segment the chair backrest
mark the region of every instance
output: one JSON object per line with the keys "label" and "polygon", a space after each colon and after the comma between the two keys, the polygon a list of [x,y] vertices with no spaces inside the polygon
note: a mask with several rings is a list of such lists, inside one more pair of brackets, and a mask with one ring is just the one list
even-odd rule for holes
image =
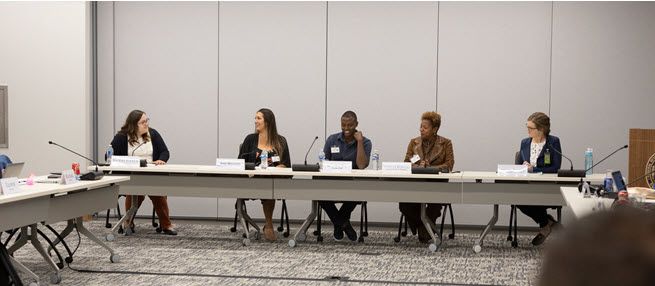
{"label": "chair backrest", "polygon": [[521,159],[521,155],[520,151],[519,151],[515,153],[515,164],[519,165],[523,163]]}

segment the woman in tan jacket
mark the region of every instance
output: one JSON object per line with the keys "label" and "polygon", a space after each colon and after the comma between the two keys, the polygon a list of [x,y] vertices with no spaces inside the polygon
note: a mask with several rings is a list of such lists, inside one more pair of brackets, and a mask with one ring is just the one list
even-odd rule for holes
{"label": "woman in tan jacket", "polygon": [[[406,151],[405,162],[411,162],[413,167],[433,167],[441,169],[442,172],[449,172],[454,168],[454,159],[452,141],[437,134],[441,124],[441,117],[438,113],[431,111],[423,113],[421,117],[420,130],[420,136],[410,140]],[[427,242],[431,239],[420,219],[420,203],[400,203],[399,208],[405,217],[414,234],[418,229],[419,240],[422,242]],[[434,222],[441,214],[442,204],[429,203],[426,210],[428,218]]]}

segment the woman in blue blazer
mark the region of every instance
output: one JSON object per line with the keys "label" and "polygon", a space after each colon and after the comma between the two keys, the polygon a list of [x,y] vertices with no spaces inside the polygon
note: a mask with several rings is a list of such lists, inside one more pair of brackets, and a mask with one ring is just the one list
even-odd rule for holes
{"label": "woman in blue blazer", "polygon": [[[541,112],[536,112],[528,117],[526,125],[528,130],[529,137],[522,140],[520,148],[520,155],[517,159],[517,164],[522,164],[528,166],[528,171],[532,173],[557,173],[561,166],[562,152],[559,138],[550,134],[550,120],[548,116]],[[547,214],[547,206],[539,206],[519,205],[518,209],[539,224],[540,228],[539,232],[532,241],[534,246],[542,244],[554,228],[560,227],[559,223],[555,221],[553,217]]]}

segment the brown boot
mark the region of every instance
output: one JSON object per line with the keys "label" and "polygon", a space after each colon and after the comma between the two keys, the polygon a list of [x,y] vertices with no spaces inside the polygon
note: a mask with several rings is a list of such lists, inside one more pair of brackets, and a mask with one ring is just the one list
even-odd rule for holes
{"label": "brown boot", "polygon": [[272,225],[271,226],[265,225],[263,229],[265,239],[268,241],[272,241],[270,242],[276,241],[277,237]]}

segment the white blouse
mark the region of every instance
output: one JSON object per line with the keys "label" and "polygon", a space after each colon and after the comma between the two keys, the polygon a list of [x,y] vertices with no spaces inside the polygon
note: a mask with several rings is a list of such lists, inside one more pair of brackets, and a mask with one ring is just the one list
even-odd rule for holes
{"label": "white blouse", "polygon": [[530,153],[530,164],[533,166],[537,166],[537,160],[542,150],[545,145],[546,141],[544,139],[544,142],[538,143],[531,142]]}
{"label": "white blouse", "polygon": [[[128,140],[128,156],[135,156],[141,159],[146,159],[147,163],[152,164],[153,162],[153,149],[152,140],[150,140],[144,144],[144,141],[142,137],[139,137],[137,144],[131,145]],[[150,133],[149,136],[150,138]]]}

